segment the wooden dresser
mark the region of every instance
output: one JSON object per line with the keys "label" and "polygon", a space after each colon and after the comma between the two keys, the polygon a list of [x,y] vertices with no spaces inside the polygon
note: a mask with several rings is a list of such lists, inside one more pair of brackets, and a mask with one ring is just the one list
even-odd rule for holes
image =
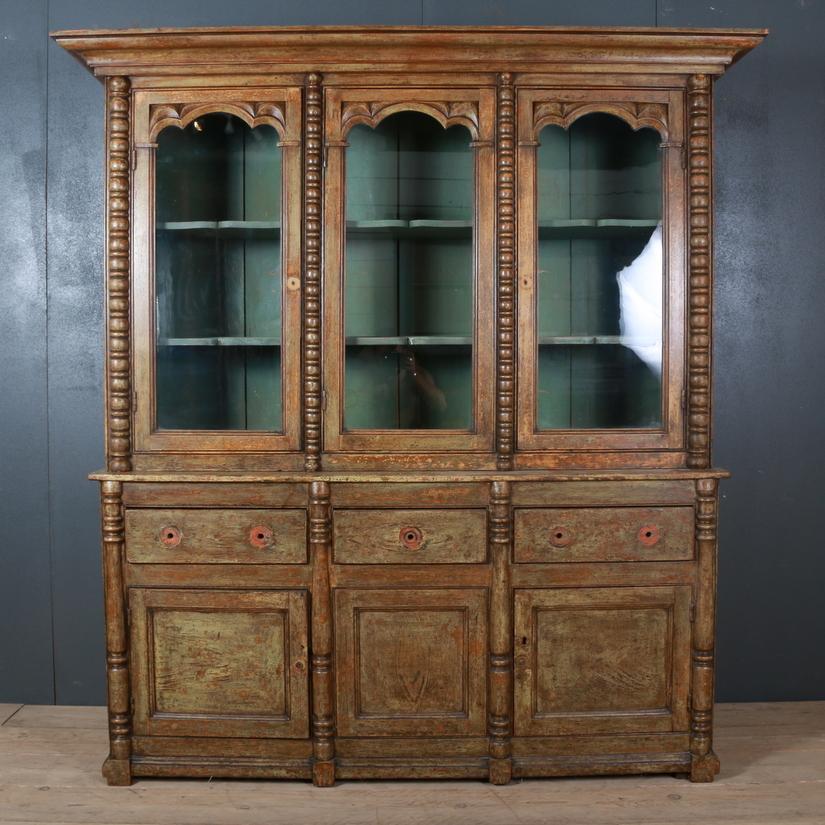
{"label": "wooden dresser", "polygon": [[260,28],[59,32],[53,36],[104,81],[106,93],[106,470],[97,473],[102,500],[110,745],[103,773],[110,784],[129,784],[136,775],[301,778],[326,786],[347,778],[468,777],[504,784],[514,777],[662,772],[710,782],[720,765],[712,749],[718,470],[710,462],[712,258],[712,80],[764,38],[765,31],[633,29]]}

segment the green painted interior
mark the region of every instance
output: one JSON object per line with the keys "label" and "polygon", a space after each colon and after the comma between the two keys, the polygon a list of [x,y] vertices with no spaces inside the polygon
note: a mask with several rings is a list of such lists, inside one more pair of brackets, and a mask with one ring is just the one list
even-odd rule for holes
{"label": "green painted interior", "polygon": [[[416,112],[394,114],[374,128],[358,125],[349,132],[346,154],[346,217],[345,334],[347,338],[345,373],[344,425],[346,429],[468,429],[472,428],[473,351],[473,238],[474,162],[469,133],[461,126],[445,130],[432,117]],[[443,338],[457,339],[445,344]]]}
{"label": "green painted interior", "polygon": [[[655,427],[661,426],[662,391],[660,377],[631,350],[613,340],[620,334],[620,306],[616,274],[640,255],[661,219],[662,182],[660,136],[650,128],[636,131],[616,116],[592,113],[574,122],[567,130],[551,125],[542,129],[537,154],[538,298],[537,314],[538,358],[537,417],[539,429],[569,429]],[[577,343],[551,340],[578,336]],[[597,339],[585,343],[583,337]]]}
{"label": "green painted interior", "polygon": [[184,129],[168,128],[159,135],[156,168],[156,223],[157,361],[156,416],[159,429],[282,430],[281,346],[281,152],[276,131],[267,125],[252,129],[232,114],[204,115]]}

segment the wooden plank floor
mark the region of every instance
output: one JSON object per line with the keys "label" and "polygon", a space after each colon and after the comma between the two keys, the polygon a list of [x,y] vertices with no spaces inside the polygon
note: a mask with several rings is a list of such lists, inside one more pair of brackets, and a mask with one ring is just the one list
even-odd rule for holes
{"label": "wooden plank floor", "polygon": [[734,704],[717,706],[717,749],[722,761],[722,773],[713,785],[694,785],[676,776],[525,780],[502,788],[479,782],[344,782],[334,789],[316,789],[306,783],[269,781],[144,780],[129,788],[107,788],[99,773],[107,749],[104,708],[0,705],[0,823],[91,823],[111,825],[273,825],[531,825],[680,825],[726,825],[779,825],[786,823],[825,825],[825,702]]}

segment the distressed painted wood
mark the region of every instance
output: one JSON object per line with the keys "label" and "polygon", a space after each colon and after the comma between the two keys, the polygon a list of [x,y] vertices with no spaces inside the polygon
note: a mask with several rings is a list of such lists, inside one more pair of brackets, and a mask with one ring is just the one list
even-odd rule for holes
{"label": "distressed painted wood", "polygon": [[516,509],[515,515],[514,561],[525,563],[544,563],[613,561],[690,560],[693,556],[693,509],[689,507],[645,508],[556,508]]}
{"label": "distressed painted wood", "polygon": [[[347,778],[476,778],[503,785],[514,777],[670,773],[710,782],[720,767],[713,748],[717,487],[727,473],[710,467],[712,282],[712,80],[764,38],[764,30],[326,27],[58,32],[54,37],[104,81],[106,89],[106,469],[91,476],[101,484],[109,749],[103,772],[109,784],[129,784],[135,776],[292,778],[325,787]],[[598,385],[626,367],[615,274],[640,254],[633,244],[661,220],[663,252],[661,406],[650,414],[651,384],[642,382],[619,398]],[[206,365],[157,401],[155,354],[172,263],[192,290],[188,363]],[[157,149],[191,130],[198,153],[219,149],[215,175],[192,175],[179,188],[180,221],[162,217],[168,181],[187,178],[189,159],[156,173],[168,156]],[[14,803],[20,766],[3,761],[2,747],[27,719],[24,708],[0,727],[0,770],[14,777],[0,800],[0,820]],[[177,395],[195,386],[191,425],[228,420],[236,429],[173,429]],[[156,232],[204,232],[213,239],[175,257],[175,242],[155,244]],[[69,766],[58,761],[46,779],[61,790],[61,811],[86,803],[65,789]],[[231,171],[224,193],[199,194],[202,181],[222,176],[222,157]],[[441,817],[414,790],[400,803],[431,819]],[[347,806],[319,800],[330,820],[350,819]],[[229,319],[230,331],[203,337],[212,317]],[[472,822],[507,820],[492,796],[491,809]],[[33,750],[71,740],[52,729],[48,744],[31,738]],[[205,369],[232,349],[233,369]],[[136,796],[118,816],[143,819]],[[363,349],[365,362],[350,370],[348,348]],[[162,347],[185,347],[171,325]],[[271,277],[280,279],[280,314],[274,307]],[[220,304],[196,314],[205,293]],[[304,810],[280,798],[284,816]],[[606,162],[609,148],[630,172]],[[279,151],[259,150],[264,132]],[[284,415],[268,409],[280,391]],[[280,202],[271,192],[280,168]]]}
{"label": "distressed painted wood", "polygon": [[246,509],[224,510],[176,509],[127,510],[125,520],[127,561],[132,563],[173,564],[240,564],[298,564],[307,562],[307,522],[305,509],[268,510]]}
{"label": "distressed painted wood", "polygon": [[345,510],[337,509],[333,515],[334,557],[337,564],[395,564],[482,563],[486,558],[486,513],[482,510]]}

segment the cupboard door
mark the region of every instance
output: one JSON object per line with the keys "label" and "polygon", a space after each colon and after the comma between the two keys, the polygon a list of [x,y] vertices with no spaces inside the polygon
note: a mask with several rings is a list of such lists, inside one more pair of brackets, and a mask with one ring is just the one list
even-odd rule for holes
{"label": "cupboard door", "polygon": [[326,449],[414,452],[429,449],[487,450],[492,446],[493,394],[484,391],[493,383],[493,321],[494,95],[492,90],[326,89],[325,310]]}
{"label": "cupboard door", "polygon": [[519,421],[518,444],[521,449],[593,449],[679,448],[683,443],[681,394],[684,378],[684,314],[685,174],[682,168],[683,106],[680,94],[664,91],[521,91],[518,98],[519,164]]}
{"label": "cupboard door", "polygon": [[132,588],[130,594],[134,727],[135,735],[304,738],[308,736],[307,595],[304,591],[193,590]]}
{"label": "cupboard door", "polygon": [[515,733],[520,736],[541,735],[660,732],[687,732],[690,653],[689,586],[516,590],[515,601]]}
{"label": "cupboard door", "polygon": [[369,590],[343,589],[335,592],[335,631],[338,731],[341,736],[400,736],[481,735],[485,734],[486,653],[487,647],[486,590],[469,588],[444,590]]}
{"label": "cupboard door", "polygon": [[137,390],[136,443],[137,451],[159,449],[203,451],[298,449],[300,430],[300,138],[301,122],[300,89],[281,89],[245,98],[203,102],[203,92],[179,93],[170,101],[157,92],[137,94],[136,135],[139,162],[135,171],[135,369]]}

